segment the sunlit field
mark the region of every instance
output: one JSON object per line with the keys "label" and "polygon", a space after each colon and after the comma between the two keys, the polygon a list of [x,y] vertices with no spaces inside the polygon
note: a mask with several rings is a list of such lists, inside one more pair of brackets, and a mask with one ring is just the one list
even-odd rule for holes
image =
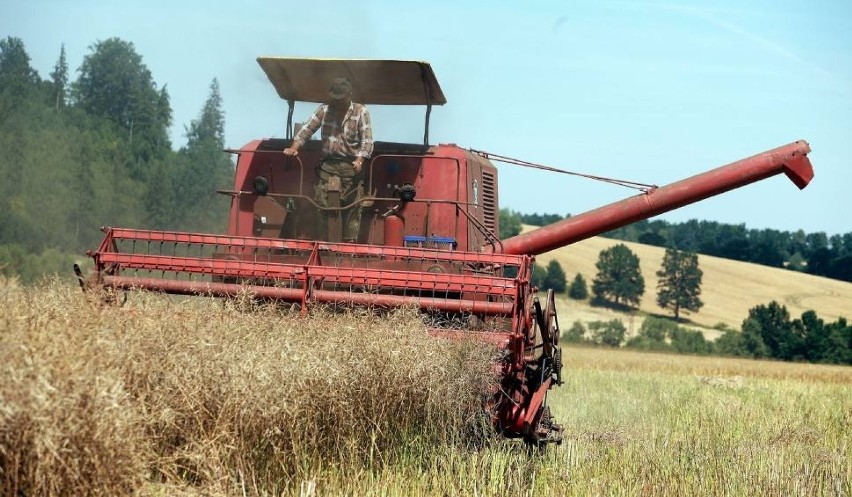
{"label": "sunlit field", "polygon": [[[751,308],[774,300],[787,307],[792,317],[797,319],[806,310],[813,310],[826,321],[834,321],[841,317],[849,318],[852,311],[852,283],[783,269],[699,254],[698,261],[703,274],[701,298],[705,305],[698,312],[685,315],[693,325],[703,330],[708,338],[715,338],[719,334],[713,327],[721,323],[738,330]],[[537,262],[544,267],[552,260],[558,261],[567,273],[569,282],[578,272],[582,273],[589,286],[597,274],[596,265],[600,252],[617,244],[624,244],[639,257],[641,271],[645,281],[645,291],[638,306],[639,314],[635,319],[602,307],[591,307],[586,302],[564,299],[558,308],[572,311],[561,322],[570,323],[578,319],[585,322],[618,318],[638,330],[645,314],[671,316],[671,312],[659,307],[656,302],[658,276],[655,272],[660,269],[665,252],[664,248],[600,237],[593,237],[573,244],[550,251],[537,257]]]}
{"label": "sunlit field", "polygon": [[227,302],[133,293],[123,307],[107,306],[70,285],[52,282],[28,289],[2,280],[0,294],[0,495],[649,495],[849,495],[852,491],[852,368],[640,353],[617,350],[566,348],[565,384],[548,397],[555,415],[565,426],[565,443],[532,453],[519,443],[484,438],[479,434],[479,398],[489,385],[493,351],[478,345],[429,338],[416,313],[408,310],[382,315],[363,312],[321,313],[305,318],[285,309],[257,306],[248,297]]}

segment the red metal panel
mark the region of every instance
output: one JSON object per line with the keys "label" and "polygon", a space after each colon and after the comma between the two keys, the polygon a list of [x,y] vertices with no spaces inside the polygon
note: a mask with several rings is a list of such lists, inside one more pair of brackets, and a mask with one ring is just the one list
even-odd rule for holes
{"label": "red metal panel", "polygon": [[181,243],[199,245],[215,245],[223,247],[257,249],[310,251],[314,248],[343,255],[362,256],[372,255],[393,258],[402,258],[492,265],[521,265],[525,256],[516,254],[486,254],[478,252],[453,251],[417,248],[380,246],[357,244],[323,242],[243,236],[199,234],[192,233],[116,228],[106,228],[108,236],[96,253],[110,252],[107,240],[128,240],[142,242]]}
{"label": "red metal panel", "polygon": [[[314,290],[309,293],[309,300],[325,303],[353,304],[383,307],[398,307],[413,305],[423,309],[432,309],[441,311],[493,315],[511,315],[514,305],[510,302],[492,302],[412,296],[406,296],[327,290]],[[237,295],[243,292],[249,292],[261,298],[270,298],[293,302],[302,302],[304,298],[304,289],[293,288],[211,282],[172,280],[167,279],[112,276],[103,276],[103,284],[105,288],[127,289],[140,289],[179,294],[230,296]]]}
{"label": "red metal panel", "polygon": [[444,273],[383,270],[379,268],[356,268],[307,265],[302,266],[256,261],[247,261],[223,259],[160,256],[154,255],[106,253],[99,256],[100,264],[119,264],[122,269],[139,269],[245,278],[298,279],[306,277],[320,278],[330,283],[360,286],[375,286],[389,289],[393,288],[426,291],[439,291],[443,293],[481,293],[494,296],[512,296],[516,290],[513,279]]}
{"label": "red metal panel", "polygon": [[529,405],[526,410],[523,422],[525,428],[528,428],[532,423],[540,408],[544,402],[547,392],[552,382],[552,378],[548,377],[538,388],[531,397]]}

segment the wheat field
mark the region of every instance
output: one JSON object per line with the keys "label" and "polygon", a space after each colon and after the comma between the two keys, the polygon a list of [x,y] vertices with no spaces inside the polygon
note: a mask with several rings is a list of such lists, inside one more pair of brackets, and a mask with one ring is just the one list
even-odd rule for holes
{"label": "wheat field", "polygon": [[852,368],[714,358],[702,358],[586,348],[565,348],[565,385],[549,394],[549,402],[565,429],[565,443],[532,454],[520,443],[486,438],[471,446],[481,394],[491,386],[493,351],[480,345],[429,338],[416,312],[405,310],[389,314],[358,312],[323,312],[304,318],[283,309],[256,305],[249,297],[226,301],[132,293],[124,307],[104,306],[72,286],[55,281],[28,288],[0,280],[0,495],[687,495],[850,495],[852,491]]}

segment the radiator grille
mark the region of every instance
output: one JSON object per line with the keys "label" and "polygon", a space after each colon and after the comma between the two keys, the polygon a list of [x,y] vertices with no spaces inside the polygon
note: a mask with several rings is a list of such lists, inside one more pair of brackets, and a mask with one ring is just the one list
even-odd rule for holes
{"label": "radiator grille", "polygon": [[495,175],[491,172],[484,170],[482,171],[483,193],[483,200],[484,224],[491,233],[496,235],[496,188]]}

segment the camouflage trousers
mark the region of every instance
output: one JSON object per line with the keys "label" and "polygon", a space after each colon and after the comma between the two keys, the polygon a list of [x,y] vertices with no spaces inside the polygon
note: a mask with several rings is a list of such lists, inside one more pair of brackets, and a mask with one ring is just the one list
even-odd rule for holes
{"label": "camouflage trousers", "polygon": [[[314,200],[321,207],[329,207],[328,196],[329,180],[333,177],[338,177],[340,181],[340,205],[344,206],[352,203],[363,196],[363,188],[362,173],[354,171],[354,166],[349,160],[336,158],[324,158],[317,167],[318,182],[315,187]],[[361,204],[358,204],[340,213],[343,230],[342,236],[343,240],[357,241],[359,232],[362,212]],[[328,237],[328,216],[337,214],[333,211],[320,211],[318,226],[320,237],[324,238]]]}

